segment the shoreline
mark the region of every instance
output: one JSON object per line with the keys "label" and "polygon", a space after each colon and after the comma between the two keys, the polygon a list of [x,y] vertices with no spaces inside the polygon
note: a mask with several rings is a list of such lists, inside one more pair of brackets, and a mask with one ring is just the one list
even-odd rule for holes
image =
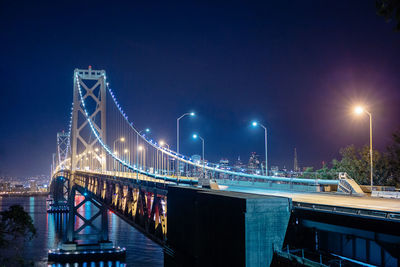
{"label": "shoreline", "polygon": [[50,193],[48,192],[17,192],[8,192],[6,193],[0,193],[0,197],[22,197],[39,196],[46,196]]}

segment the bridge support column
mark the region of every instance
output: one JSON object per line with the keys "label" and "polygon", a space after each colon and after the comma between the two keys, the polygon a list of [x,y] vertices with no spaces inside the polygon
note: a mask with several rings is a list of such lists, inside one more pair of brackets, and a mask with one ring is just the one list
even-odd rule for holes
{"label": "bridge support column", "polygon": [[282,248],[292,208],[291,199],[283,197],[269,196],[210,190],[181,187],[168,187],[168,218],[167,241],[164,251],[164,266],[168,267],[173,266],[269,266],[272,261],[274,251]]}
{"label": "bridge support column", "polygon": [[59,177],[55,177],[50,186],[50,192],[53,198],[52,202],[51,202],[47,211],[49,213],[64,213],[68,212],[68,204],[67,200],[68,196],[69,178],[62,176],[57,176]]}
{"label": "bridge support column", "polygon": [[[96,195],[92,192],[88,190],[90,183],[94,183],[94,178],[75,178],[75,184],[71,187],[68,201],[69,207],[69,213],[66,232],[66,237],[59,249],[51,250],[48,255],[49,261],[62,262],[88,261],[87,255],[90,254],[94,260],[120,260],[125,258],[126,252],[124,248],[114,247],[108,236],[108,207],[104,204],[96,199]],[[90,206],[85,206],[89,204],[90,202]]]}

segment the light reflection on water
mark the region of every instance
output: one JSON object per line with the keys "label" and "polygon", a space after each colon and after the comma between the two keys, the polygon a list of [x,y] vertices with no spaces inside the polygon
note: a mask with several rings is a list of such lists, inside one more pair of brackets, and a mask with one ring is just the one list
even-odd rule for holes
{"label": "light reflection on water", "polygon": [[[64,265],[47,263],[47,254],[49,249],[57,248],[58,243],[63,239],[63,231],[66,227],[66,214],[48,214],[46,211],[46,197],[0,197],[0,210],[6,209],[10,206],[16,204],[22,205],[32,218],[37,230],[37,237],[26,244],[23,253],[25,259],[34,261],[36,266],[118,266],[163,266],[163,252],[160,246],[149,239],[136,229],[125,222],[112,212],[108,212],[109,230],[109,238],[117,246],[125,247],[127,251],[126,263],[112,262],[85,263],[80,265],[72,264],[66,264]],[[83,214],[89,214],[98,210],[92,205],[85,204],[79,211]],[[78,220],[75,225],[80,225],[83,223]],[[100,222],[99,217],[96,221]]]}

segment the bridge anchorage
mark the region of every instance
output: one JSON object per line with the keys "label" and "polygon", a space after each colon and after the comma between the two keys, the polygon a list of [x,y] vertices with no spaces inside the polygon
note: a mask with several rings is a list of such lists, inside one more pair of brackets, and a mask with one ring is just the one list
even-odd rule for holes
{"label": "bridge anchorage", "polygon": [[[127,252],[111,242],[108,235],[108,210],[112,211],[127,222],[164,247],[165,266],[221,266],[234,265],[255,266],[272,264],[274,257],[305,260],[297,252],[305,250],[304,255],[324,255],[331,259],[341,255],[369,263],[381,265],[386,262],[398,263],[400,236],[396,230],[400,224],[400,213],[395,209],[382,211],[372,210],[370,206],[378,206],[377,201],[365,197],[359,185],[344,173],[335,180],[275,177],[254,174],[249,170],[198,161],[180,154],[152,140],[144,131],[136,129],[122,109],[110,87],[104,70],[94,70],[90,68],[74,70],[74,89],[73,104],[68,132],[59,134],[57,138],[58,149],[53,161],[51,186],[52,203],[48,212],[67,212],[67,224],[63,241],[58,248],[50,251],[49,261],[64,262],[123,259]],[[368,253],[359,254],[359,246],[367,247]],[[365,201],[364,205],[356,206],[357,201]],[[324,198],[332,200],[319,203]]]}

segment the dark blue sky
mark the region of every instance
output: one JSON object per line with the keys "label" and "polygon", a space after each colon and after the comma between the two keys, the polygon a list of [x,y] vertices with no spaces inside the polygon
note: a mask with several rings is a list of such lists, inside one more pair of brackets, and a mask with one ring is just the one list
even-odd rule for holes
{"label": "dark blue sky", "polygon": [[126,112],[138,128],[151,127],[155,139],[162,137],[175,146],[175,119],[183,113],[192,109],[198,113],[197,118],[181,120],[181,151],[186,154],[200,153],[200,144],[190,139],[191,132],[196,131],[206,139],[206,156],[214,162],[222,157],[236,158],[239,154],[246,161],[251,150],[263,154],[263,131],[248,127],[251,119],[258,119],[269,128],[269,164],[293,167],[293,148],[297,147],[300,166],[320,167],[322,161],[328,161],[337,156],[339,148],[351,144],[362,145],[368,143],[368,117],[355,119],[350,110],[354,103],[363,102],[374,115],[374,142],[379,149],[384,149],[390,139],[390,135],[400,124],[400,33],[393,32],[394,25],[385,23],[384,19],[375,15],[375,1],[302,1],[241,2],[154,4],[132,3],[122,4],[81,1],[28,2],[0,1],[0,110],[1,114],[0,143],[0,173],[21,176],[49,173],[52,154],[56,147],[56,132],[67,128],[72,97],[72,76],[74,68],[85,68],[90,64],[95,69],[105,69],[113,89]]}

